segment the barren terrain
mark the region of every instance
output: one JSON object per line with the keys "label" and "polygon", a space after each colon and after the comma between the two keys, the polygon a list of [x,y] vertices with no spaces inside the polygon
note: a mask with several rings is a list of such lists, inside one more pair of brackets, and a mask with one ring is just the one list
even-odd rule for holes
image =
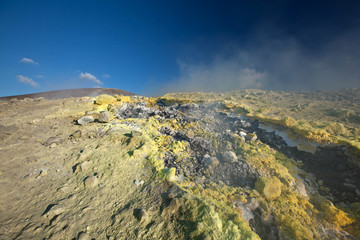
{"label": "barren terrain", "polygon": [[[0,102],[0,239],[358,239],[360,235],[360,177],[358,147],[359,121],[358,93],[353,91],[313,95],[309,93],[254,92],[171,94],[158,98],[118,95],[107,95],[54,99],[36,98],[12,99]],[[304,148],[299,142],[306,143]]]}

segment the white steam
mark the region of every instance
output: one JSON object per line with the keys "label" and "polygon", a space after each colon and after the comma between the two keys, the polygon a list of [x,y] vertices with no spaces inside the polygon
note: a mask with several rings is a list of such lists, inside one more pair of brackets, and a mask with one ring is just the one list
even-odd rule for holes
{"label": "white steam", "polygon": [[309,47],[300,41],[289,37],[279,36],[275,38],[262,35],[255,35],[240,44],[234,42],[223,44],[216,53],[209,57],[210,61],[205,64],[194,62],[190,55],[184,60],[178,61],[180,75],[164,85],[159,86],[155,94],[163,94],[168,92],[191,91],[226,91],[236,89],[248,89],[252,88],[270,90],[334,90],[346,88],[360,88],[360,45],[357,40],[360,36],[360,31],[351,31],[325,41],[322,45],[318,44]]}

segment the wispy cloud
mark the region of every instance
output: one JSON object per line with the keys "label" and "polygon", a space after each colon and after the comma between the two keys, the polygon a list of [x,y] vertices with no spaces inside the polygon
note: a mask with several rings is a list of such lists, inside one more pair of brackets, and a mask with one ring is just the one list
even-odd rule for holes
{"label": "wispy cloud", "polygon": [[104,73],[102,75],[103,80],[104,79],[106,79],[111,78],[111,75]]}
{"label": "wispy cloud", "polygon": [[33,87],[37,87],[38,85],[39,84],[30,78],[22,75],[18,75],[16,76],[18,81],[25,84],[31,85]]}
{"label": "wispy cloud", "polygon": [[28,58],[26,58],[25,57],[21,59],[20,62],[28,64],[38,65],[39,64],[32,59]]}
{"label": "wispy cloud", "polygon": [[36,75],[35,78],[42,79],[44,78],[44,76],[40,74],[38,75]]}
{"label": "wispy cloud", "polygon": [[97,84],[98,85],[103,85],[103,82],[98,79],[93,75],[87,72],[85,73],[81,72],[79,76],[79,78],[80,78],[84,80],[91,81]]}

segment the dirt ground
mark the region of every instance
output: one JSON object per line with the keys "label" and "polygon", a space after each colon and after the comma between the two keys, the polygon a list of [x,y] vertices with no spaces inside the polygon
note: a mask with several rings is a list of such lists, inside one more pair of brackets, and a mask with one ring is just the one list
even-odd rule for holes
{"label": "dirt ground", "polygon": [[[93,101],[89,98],[71,98],[64,100],[54,100],[36,99],[14,100],[0,103],[0,152],[0,239],[41,239],[45,238],[62,239],[70,239],[75,238],[79,235],[107,239],[106,228],[112,224],[111,217],[119,206],[126,205],[138,192],[138,187],[132,182],[136,180],[143,181],[150,176],[142,166],[142,159],[127,159],[122,157],[124,149],[117,146],[122,143],[102,144],[103,139],[94,138],[90,135],[102,124],[87,126],[80,126],[73,123],[72,117],[79,113],[91,110]],[[69,135],[80,129],[83,137],[69,139]],[[91,232],[96,232],[96,236],[91,236]]]}

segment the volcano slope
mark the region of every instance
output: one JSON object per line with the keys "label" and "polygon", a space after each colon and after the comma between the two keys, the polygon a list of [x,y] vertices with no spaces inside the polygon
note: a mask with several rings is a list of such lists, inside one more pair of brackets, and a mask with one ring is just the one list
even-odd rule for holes
{"label": "volcano slope", "polygon": [[41,98],[0,102],[0,136],[1,140],[0,173],[0,239],[360,239],[360,234],[359,105],[359,93],[355,90],[327,93],[294,93],[248,90],[225,93],[186,93],[168,94],[159,98],[149,98],[137,96],[102,95],[97,97],[89,97],[48,100]]}

